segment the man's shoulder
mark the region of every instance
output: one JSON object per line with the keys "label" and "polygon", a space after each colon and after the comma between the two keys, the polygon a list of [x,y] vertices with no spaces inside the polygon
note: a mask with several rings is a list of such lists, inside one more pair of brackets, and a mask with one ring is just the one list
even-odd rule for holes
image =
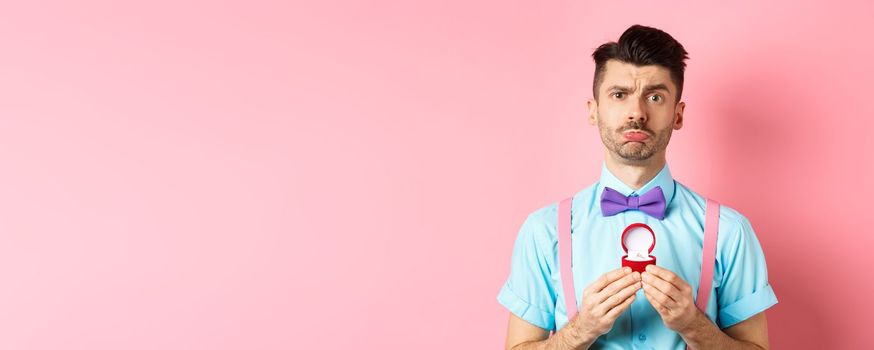
{"label": "man's shoulder", "polygon": [[[749,219],[737,209],[731,206],[721,202],[718,198],[710,198],[720,203],[719,220],[719,235],[736,235],[748,227],[751,232],[751,225]],[[675,200],[684,201],[686,205],[692,209],[700,212],[702,219],[705,212],[707,198],[688,187],[678,181],[675,181],[676,189]]]}
{"label": "man's shoulder", "polygon": [[520,234],[525,234],[532,235],[535,240],[554,240],[556,236],[557,217],[558,207],[558,200],[545,205],[541,205],[528,214],[522,226]]}
{"label": "man's shoulder", "polygon": [[[555,240],[557,236],[558,205],[561,201],[572,196],[566,196],[545,204],[540,205],[528,214],[523,225],[523,229],[530,231],[539,238],[551,240]],[[591,201],[591,197],[597,185],[597,182],[587,187],[578,191],[572,195],[573,200],[572,204],[575,213],[579,211],[579,205],[588,205]]]}

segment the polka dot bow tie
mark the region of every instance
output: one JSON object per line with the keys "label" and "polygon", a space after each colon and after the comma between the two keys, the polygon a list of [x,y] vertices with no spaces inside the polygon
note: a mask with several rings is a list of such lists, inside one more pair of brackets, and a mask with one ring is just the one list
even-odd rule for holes
{"label": "polka dot bow tie", "polygon": [[609,187],[605,187],[602,193],[600,201],[601,211],[604,216],[610,216],[632,209],[639,210],[651,216],[660,220],[664,220],[666,206],[664,194],[660,186],[657,186],[640,196],[632,196],[626,197],[619,192]]}

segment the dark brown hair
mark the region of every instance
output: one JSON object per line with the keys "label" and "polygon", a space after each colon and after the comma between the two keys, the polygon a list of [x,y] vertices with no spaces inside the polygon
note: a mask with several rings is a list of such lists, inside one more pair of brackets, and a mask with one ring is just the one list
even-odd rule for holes
{"label": "dark brown hair", "polygon": [[680,100],[682,94],[684,75],[688,53],[678,41],[664,31],[654,28],[635,24],[627,29],[620,37],[618,42],[610,42],[603,44],[594,51],[592,55],[596,65],[593,86],[593,93],[596,100],[598,99],[598,89],[602,82],[607,60],[614,59],[637,66],[652,65],[661,66],[669,70],[673,82],[677,89],[676,103]]}

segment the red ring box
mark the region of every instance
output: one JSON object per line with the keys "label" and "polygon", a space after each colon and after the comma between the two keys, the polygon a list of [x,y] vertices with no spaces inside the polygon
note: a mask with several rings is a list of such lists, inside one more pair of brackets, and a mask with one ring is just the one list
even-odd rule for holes
{"label": "red ring box", "polygon": [[[633,271],[644,272],[647,265],[656,264],[656,257],[651,255],[655,245],[655,236],[653,231],[648,225],[641,223],[635,223],[628,226],[623,232],[621,240],[623,249],[626,253],[622,259],[622,267],[629,266]],[[635,256],[629,257],[629,250],[630,248]],[[644,257],[643,250],[647,251]]]}

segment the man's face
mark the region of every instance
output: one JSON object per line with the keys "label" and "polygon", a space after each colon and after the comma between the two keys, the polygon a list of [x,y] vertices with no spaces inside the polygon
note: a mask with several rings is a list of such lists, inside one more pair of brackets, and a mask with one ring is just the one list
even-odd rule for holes
{"label": "man's face", "polygon": [[682,127],[682,114],[685,106],[684,102],[675,103],[677,90],[670,77],[670,71],[666,68],[654,65],[636,66],[616,60],[609,60],[598,90],[598,100],[590,99],[588,103],[590,124],[598,126],[602,141],[612,156],[627,163],[644,163],[655,155],[664,154],[674,128],[678,130]]}

